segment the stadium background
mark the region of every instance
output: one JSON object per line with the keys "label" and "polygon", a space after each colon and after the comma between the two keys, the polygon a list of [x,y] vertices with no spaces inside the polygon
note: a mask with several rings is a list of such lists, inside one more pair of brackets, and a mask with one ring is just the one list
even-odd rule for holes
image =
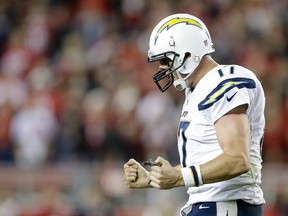
{"label": "stadium background", "polygon": [[267,121],[263,153],[263,187],[267,204],[265,208],[265,216],[283,216],[288,215],[288,65],[288,4],[286,0],[207,0],[203,1],[165,0],[0,0],[0,180],[0,216],[147,216],[174,216],[187,197],[185,189],[175,189],[168,191],[146,190],[128,190],[123,183],[122,165],[130,156],[140,161],[160,155],[168,159],[174,164],[178,163],[175,143],[177,125],[183,97],[173,89],[164,94],[160,93],[152,81],[151,76],[157,69],[156,65],[148,65],[146,55],[149,35],[155,23],[171,13],[180,12],[192,13],[202,19],[207,25],[214,41],[216,52],[213,56],[219,63],[228,64],[233,63],[242,65],[256,72],[265,89],[267,100],[266,117]]}

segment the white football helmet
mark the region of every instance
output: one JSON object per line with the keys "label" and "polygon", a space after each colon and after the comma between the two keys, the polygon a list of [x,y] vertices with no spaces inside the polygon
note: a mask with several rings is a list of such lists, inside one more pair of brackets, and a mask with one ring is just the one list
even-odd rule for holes
{"label": "white football helmet", "polygon": [[177,90],[181,91],[187,87],[185,80],[191,75],[199,64],[203,56],[215,51],[213,45],[208,29],[202,21],[196,17],[189,14],[175,14],[167,17],[162,20],[156,25],[151,34],[149,43],[148,62],[162,61],[167,62],[167,60],[170,62],[168,68],[164,70],[161,70],[152,77],[154,81],[162,92],[168,89],[173,83]]}

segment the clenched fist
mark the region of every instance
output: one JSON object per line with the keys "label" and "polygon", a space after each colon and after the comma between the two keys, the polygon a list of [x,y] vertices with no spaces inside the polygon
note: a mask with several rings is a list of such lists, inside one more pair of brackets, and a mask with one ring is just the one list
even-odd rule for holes
{"label": "clenched fist", "polygon": [[132,159],[131,159],[125,164],[124,165],[124,181],[129,188],[148,188],[150,187],[149,182],[150,184],[149,172],[142,167],[136,160]]}
{"label": "clenched fist", "polygon": [[181,171],[180,170],[180,166],[176,167],[172,167],[169,162],[161,157],[158,157],[155,161],[155,163],[158,163],[162,165],[160,166],[153,166],[151,167],[151,171],[149,175],[150,181],[151,179],[150,186],[151,186],[155,188],[162,189],[169,189],[177,187],[184,186],[184,182]]}

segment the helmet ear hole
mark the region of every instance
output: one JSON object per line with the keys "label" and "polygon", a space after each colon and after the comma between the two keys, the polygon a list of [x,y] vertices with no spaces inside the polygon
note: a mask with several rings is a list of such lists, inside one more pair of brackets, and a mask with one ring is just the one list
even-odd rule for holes
{"label": "helmet ear hole", "polygon": [[184,56],[184,60],[186,60],[186,59],[191,57],[191,53],[190,52],[186,52]]}

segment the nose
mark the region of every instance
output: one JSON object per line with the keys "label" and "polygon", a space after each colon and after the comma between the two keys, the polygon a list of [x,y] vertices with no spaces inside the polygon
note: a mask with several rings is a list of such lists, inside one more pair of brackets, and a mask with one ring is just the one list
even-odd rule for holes
{"label": "nose", "polygon": [[159,65],[159,70],[162,71],[168,69],[168,66],[166,65]]}

